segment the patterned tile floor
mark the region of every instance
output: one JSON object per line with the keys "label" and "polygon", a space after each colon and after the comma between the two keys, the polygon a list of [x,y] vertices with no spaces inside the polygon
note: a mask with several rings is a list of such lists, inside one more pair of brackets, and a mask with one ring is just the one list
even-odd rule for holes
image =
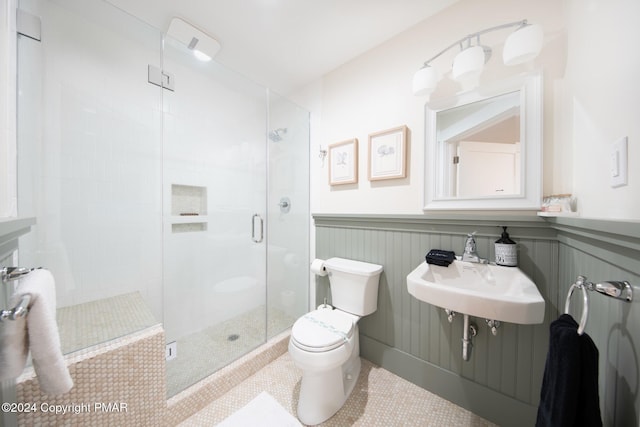
{"label": "patterned tile floor", "polygon": [[[339,427],[352,426],[494,426],[481,418],[363,359],[362,370],[354,391],[341,410],[322,425]],[[265,325],[264,305],[238,317],[179,340],[178,358],[167,363],[167,390],[170,397],[264,343]],[[57,315],[64,354],[116,338],[158,323],[148,309],[139,309],[146,306],[139,292],[59,309]],[[188,426],[214,425],[245,405],[263,391],[267,391],[288,411],[295,415],[300,384],[301,372],[286,353],[180,425]],[[266,329],[270,337],[288,327],[296,320],[276,310],[271,310]],[[239,335],[236,340],[227,340],[233,334]]]}
{"label": "patterned tile floor", "polygon": [[[320,426],[334,427],[361,426],[403,426],[493,426],[495,425],[468,411],[425,390],[363,359],[362,368],[355,389],[341,410]],[[179,425],[184,427],[214,425],[244,406],[264,390],[274,397],[286,410],[295,416],[300,386],[301,372],[294,364],[289,355],[287,352],[223,396]]]}

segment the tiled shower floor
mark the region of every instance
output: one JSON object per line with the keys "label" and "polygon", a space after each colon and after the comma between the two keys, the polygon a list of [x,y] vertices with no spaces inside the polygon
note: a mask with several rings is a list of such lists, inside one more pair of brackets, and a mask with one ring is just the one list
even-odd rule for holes
{"label": "tiled shower floor", "polygon": [[[294,318],[275,308],[269,310],[268,324],[265,326],[265,306],[260,306],[236,317],[193,334],[178,339],[177,358],[167,362],[167,390],[168,398],[172,396],[211,374],[265,342],[265,332],[269,337],[284,330],[293,325]],[[57,317],[63,353],[67,354],[115,339],[141,330],[159,323],[148,308],[140,292],[131,293],[57,309]]]}
{"label": "tiled shower floor", "polygon": [[[361,372],[353,393],[339,412],[321,425],[336,427],[359,426],[388,426],[496,426],[482,418],[407,381],[363,359]],[[215,425],[244,406],[264,390],[277,400],[281,406],[295,416],[300,386],[301,372],[294,364],[289,355],[286,353],[179,425],[184,427],[209,425]]]}
{"label": "tiled shower floor", "polygon": [[[167,392],[168,398],[172,396],[221,368],[265,342],[265,307],[261,306],[236,317],[193,334],[177,339],[177,358],[167,362]],[[269,323],[267,329],[270,336],[291,326],[295,319],[276,309],[269,309]]]}

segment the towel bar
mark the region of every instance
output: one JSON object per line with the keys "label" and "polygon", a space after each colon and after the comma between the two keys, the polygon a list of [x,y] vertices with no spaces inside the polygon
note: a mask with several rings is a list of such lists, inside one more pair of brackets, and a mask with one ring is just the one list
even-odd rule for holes
{"label": "towel bar", "polygon": [[16,280],[25,275],[36,269],[40,269],[41,267],[32,268],[18,267],[4,267],[0,269],[0,281],[7,283],[8,282]]}
{"label": "towel bar", "polygon": [[16,320],[20,318],[26,317],[28,313],[28,307],[31,299],[31,295],[27,294],[21,298],[19,303],[12,309],[4,310],[0,311],[0,323],[9,320]]}
{"label": "towel bar", "polygon": [[579,335],[583,334],[588,318],[588,312],[589,308],[587,291],[595,291],[599,293],[622,301],[631,302],[633,298],[633,293],[631,285],[626,281],[605,281],[594,284],[587,281],[586,277],[579,275],[576,280],[576,282],[572,284],[566,297],[564,314],[569,314],[570,299],[573,293],[576,289],[582,290],[583,296],[583,308],[582,313],[577,331]]}
{"label": "towel bar", "polygon": [[[31,297],[28,293],[22,297],[17,305],[11,309],[0,310],[0,323],[7,320],[14,320],[25,317],[28,313],[28,309]],[[18,279],[36,269],[40,269],[41,267],[34,268],[14,267],[4,267],[0,269],[0,281],[7,283]]]}

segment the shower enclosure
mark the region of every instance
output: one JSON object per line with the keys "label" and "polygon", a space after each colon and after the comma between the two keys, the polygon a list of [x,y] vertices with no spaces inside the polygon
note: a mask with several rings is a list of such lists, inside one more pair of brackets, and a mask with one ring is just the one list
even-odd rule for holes
{"label": "shower enclosure", "polygon": [[162,323],[166,333],[168,393],[170,397],[288,328],[308,308],[309,208],[309,115],[303,108],[213,61],[199,63],[181,43],[100,0],[19,0],[20,11],[41,20],[41,37],[19,28],[18,45],[18,199],[20,216],[38,218],[33,231],[19,240],[20,265],[48,267],[56,277],[58,320],[64,352],[68,353]]}

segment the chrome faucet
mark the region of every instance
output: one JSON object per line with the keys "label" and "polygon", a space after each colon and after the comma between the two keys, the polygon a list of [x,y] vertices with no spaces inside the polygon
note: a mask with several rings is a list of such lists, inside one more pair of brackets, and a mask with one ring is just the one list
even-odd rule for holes
{"label": "chrome faucet", "polygon": [[488,260],[479,257],[477,250],[475,239],[475,230],[473,233],[467,234],[467,239],[466,239],[464,252],[462,256],[462,261],[465,261],[475,263],[484,263],[482,264],[488,263]]}

